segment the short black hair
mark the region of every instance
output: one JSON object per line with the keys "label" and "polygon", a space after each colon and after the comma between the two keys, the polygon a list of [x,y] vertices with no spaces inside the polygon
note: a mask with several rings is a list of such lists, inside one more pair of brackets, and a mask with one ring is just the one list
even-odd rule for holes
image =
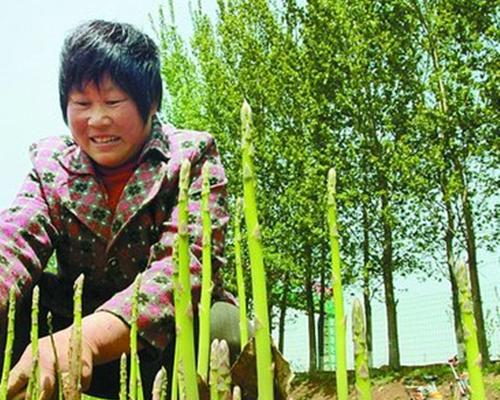
{"label": "short black hair", "polygon": [[80,25],[65,39],[61,53],[59,76],[59,98],[64,121],[67,125],[67,108],[69,92],[74,88],[81,90],[87,83],[93,82],[98,86],[104,75],[109,74],[112,81],[128,94],[134,101],[145,124],[152,106],[156,104],[159,110],[161,105],[162,93],[161,71],[158,48],[152,39],[129,24],[99,20],[93,20]]}

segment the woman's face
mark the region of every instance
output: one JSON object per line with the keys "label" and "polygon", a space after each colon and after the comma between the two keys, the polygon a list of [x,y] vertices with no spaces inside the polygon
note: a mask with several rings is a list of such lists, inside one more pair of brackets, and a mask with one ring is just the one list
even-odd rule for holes
{"label": "woman's face", "polygon": [[111,168],[120,166],[138,155],[151,131],[151,117],[155,110],[153,106],[145,125],[133,99],[110,79],[106,74],[97,86],[94,82],[87,83],[82,90],[73,89],[69,92],[67,110],[68,124],[75,141],[90,158],[100,166]]}

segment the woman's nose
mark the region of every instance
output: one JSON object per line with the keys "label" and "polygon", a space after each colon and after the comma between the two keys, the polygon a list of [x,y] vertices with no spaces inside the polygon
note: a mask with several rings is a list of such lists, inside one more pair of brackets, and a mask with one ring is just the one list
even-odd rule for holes
{"label": "woman's nose", "polygon": [[112,121],[105,108],[101,106],[96,106],[91,109],[91,110],[88,121],[88,125],[92,127],[101,127],[110,125]]}

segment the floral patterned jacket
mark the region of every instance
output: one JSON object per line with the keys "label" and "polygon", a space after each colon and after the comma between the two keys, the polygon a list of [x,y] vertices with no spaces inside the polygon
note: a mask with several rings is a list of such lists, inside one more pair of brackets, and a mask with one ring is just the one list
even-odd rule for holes
{"label": "floral patterned jacket", "polygon": [[[189,212],[193,301],[196,305],[199,300],[202,238],[200,209],[201,181],[201,168],[206,161],[211,163],[211,182],[210,204],[213,226],[212,242],[214,277],[213,299],[232,301],[231,296],[223,290],[218,269],[222,265],[223,237],[228,218],[225,196],[226,179],[213,138],[207,133],[176,130],[170,127],[162,127],[156,119],[151,134],[140,155],[139,164],[125,187],[114,214],[108,207],[105,189],[97,180],[90,158],[68,137],[55,137],[42,140],[30,148],[33,167],[11,207],[0,214],[0,313],[5,313],[9,288],[15,284],[19,298],[39,283],[42,304],[61,316],[71,316],[73,283],[81,273],[85,274],[83,302],[85,315],[97,309],[113,313],[128,323],[131,317],[132,284],[136,275],[143,270],[139,309],[138,326],[141,337],[156,348],[163,349],[169,343],[169,335],[173,335],[172,253],[173,238],[177,231],[177,207],[178,179],[181,163],[186,158],[191,161],[191,174]],[[55,274],[44,271],[52,252],[56,252],[57,270]]]}

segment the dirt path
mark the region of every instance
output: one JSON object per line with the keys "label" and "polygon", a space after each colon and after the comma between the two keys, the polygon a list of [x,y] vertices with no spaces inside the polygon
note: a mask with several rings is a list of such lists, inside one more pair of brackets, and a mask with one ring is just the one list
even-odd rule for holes
{"label": "dirt path", "polygon": [[[293,400],[336,400],[335,389],[335,381],[330,381],[323,377],[320,379],[310,380],[301,378],[294,384],[292,394]],[[373,400],[410,400],[405,391],[404,386],[402,382],[389,382],[387,383],[379,383],[375,384],[372,392],[373,396]],[[500,400],[500,375],[490,374],[484,378],[487,392],[487,400]],[[442,395],[444,400],[452,399],[449,386],[448,384],[444,384],[437,387]],[[351,400],[356,400],[356,395],[352,389],[349,398]]]}

